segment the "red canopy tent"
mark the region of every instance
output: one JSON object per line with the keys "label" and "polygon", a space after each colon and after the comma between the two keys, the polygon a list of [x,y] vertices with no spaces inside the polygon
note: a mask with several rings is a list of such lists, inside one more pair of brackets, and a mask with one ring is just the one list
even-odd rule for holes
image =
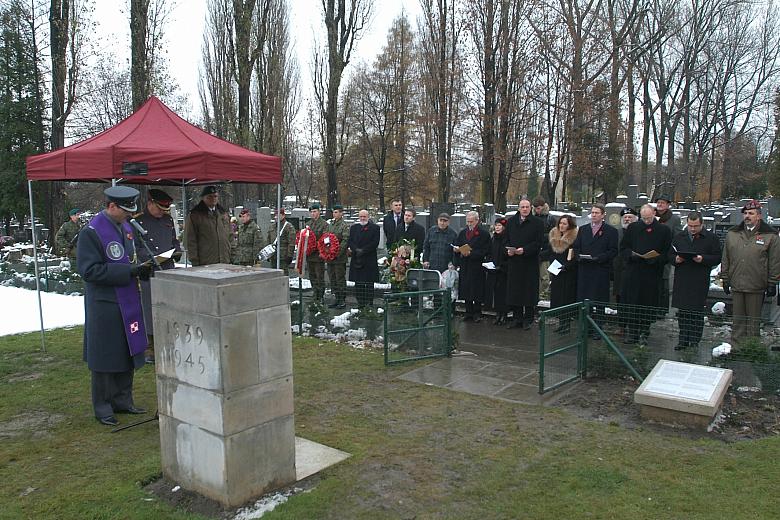
{"label": "red canopy tent", "polygon": [[252,151],[215,137],[182,119],[155,97],[151,97],[146,103],[130,116],[115,126],[89,139],[55,151],[27,158],[27,180],[90,181],[108,181],[118,178],[131,183],[178,184],[209,184],[223,182],[278,184],[282,182],[282,158]]}
{"label": "red canopy tent", "polygon": [[[52,152],[27,157],[26,166],[30,204],[31,222],[35,222],[31,180],[58,181],[125,182],[135,184],[165,184],[169,185],[210,184],[229,182],[279,184],[277,198],[281,198],[282,158],[252,151],[218,138],[185,121],[154,96],[135,112],[113,127],[86,140]],[[42,347],[45,351],[43,318],[40,293],[36,230],[33,224],[32,228]]]}

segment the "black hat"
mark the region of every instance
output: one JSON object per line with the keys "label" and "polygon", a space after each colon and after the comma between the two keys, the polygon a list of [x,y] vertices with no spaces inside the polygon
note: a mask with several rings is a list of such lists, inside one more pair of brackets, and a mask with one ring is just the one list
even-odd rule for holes
{"label": "black hat", "polygon": [[637,216],[637,212],[632,208],[628,207],[626,207],[620,210],[620,216],[625,216],[623,215],[629,214]]}
{"label": "black hat", "polygon": [[216,186],[212,185],[209,185],[204,187],[202,191],[200,196],[203,197],[213,194],[218,194],[218,190]]}
{"label": "black hat", "polygon": [[321,208],[319,203],[313,203],[309,206],[309,210],[320,210]]}
{"label": "black hat", "polygon": [[139,191],[134,188],[127,186],[112,186],[112,187],[105,189],[104,192],[109,202],[112,202],[124,210],[130,212],[135,212],[137,209],[137,199],[140,194]]}
{"label": "black hat", "polygon": [[667,195],[666,194],[662,194],[658,196],[657,196],[654,201],[655,202],[657,203],[659,200],[663,200],[670,204],[673,202],[671,198]]}
{"label": "black hat", "polygon": [[149,201],[150,200],[154,201],[161,209],[165,210],[169,210],[171,204],[173,200],[171,196],[164,191],[159,189],[150,189],[148,192]]}
{"label": "black hat", "polygon": [[438,215],[438,219],[441,219],[449,221],[450,220],[450,216],[448,213],[444,212]]}
{"label": "black hat", "polygon": [[343,210],[343,205],[339,204],[335,204],[332,206],[332,210]]}
{"label": "black hat", "polygon": [[507,226],[508,223],[507,219],[506,219],[502,217],[497,217],[495,220],[495,224],[499,224],[499,223],[503,226]]}

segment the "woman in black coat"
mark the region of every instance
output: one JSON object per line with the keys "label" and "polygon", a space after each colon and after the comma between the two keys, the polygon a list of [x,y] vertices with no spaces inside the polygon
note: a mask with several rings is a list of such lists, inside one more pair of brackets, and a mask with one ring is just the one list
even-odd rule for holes
{"label": "woman in black coat", "polygon": [[[577,301],[577,263],[574,256],[573,245],[576,239],[578,230],[574,218],[569,215],[562,215],[558,221],[556,226],[549,231],[548,238],[549,246],[544,249],[544,257],[552,264],[556,261],[562,265],[561,271],[556,275],[551,275],[550,305],[551,309],[567,305]],[[560,325],[556,332],[566,333],[569,331],[570,320],[563,317],[560,321]]]}
{"label": "woman in black coat", "polygon": [[496,315],[494,324],[499,325],[505,323],[508,310],[506,302],[507,266],[508,259],[506,251],[507,241],[507,237],[506,230],[507,220],[499,217],[495,222],[494,233],[491,241],[489,257],[495,266],[495,270],[488,271],[488,280],[492,281],[494,308]]}

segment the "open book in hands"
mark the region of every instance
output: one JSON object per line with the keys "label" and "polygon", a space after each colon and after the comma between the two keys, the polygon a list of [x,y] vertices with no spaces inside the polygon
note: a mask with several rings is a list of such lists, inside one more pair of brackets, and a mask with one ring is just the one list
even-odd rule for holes
{"label": "open book in hands", "polygon": [[661,254],[654,250],[651,250],[645,253],[641,254],[640,254],[634,251],[632,251],[632,255],[643,258],[644,259],[651,259],[660,256],[660,255]]}

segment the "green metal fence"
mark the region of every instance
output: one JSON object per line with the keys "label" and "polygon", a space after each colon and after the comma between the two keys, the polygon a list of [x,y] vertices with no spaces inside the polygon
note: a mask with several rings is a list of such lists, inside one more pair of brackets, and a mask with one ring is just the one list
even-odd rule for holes
{"label": "green metal fence", "polygon": [[385,364],[392,364],[411,360],[447,356],[452,348],[452,313],[451,294],[449,289],[438,289],[436,290],[384,294],[384,354]]}
{"label": "green metal fence", "polygon": [[758,387],[767,392],[775,392],[780,386],[780,329],[770,315],[760,318],[741,318],[726,314],[723,305],[698,312],[611,303],[583,302],[543,312],[540,321],[540,365],[539,392],[544,393],[581,377],[612,378],[630,376],[641,381],[661,358],[696,364],[725,367],[734,370],[734,385]]}

